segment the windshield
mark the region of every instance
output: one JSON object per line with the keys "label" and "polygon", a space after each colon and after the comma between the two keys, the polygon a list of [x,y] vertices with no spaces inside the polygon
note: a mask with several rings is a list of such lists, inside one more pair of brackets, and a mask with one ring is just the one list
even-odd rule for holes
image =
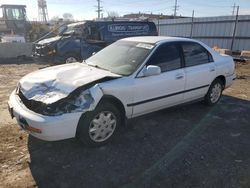
{"label": "windshield", "polygon": [[62,35],[71,35],[72,34],[77,35],[81,35],[82,33],[82,25],[76,25],[72,26],[68,26],[59,34]]}
{"label": "windshield", "polygon": [[88,65],[107,70],[116,74],[123,75],[127,76],[128,75],[132,74],[143,62],[149,54],[152,49],[154,46],[150,44],[136,42],[126,41],[118,41],[105,48],[86,60],[86,62]]}

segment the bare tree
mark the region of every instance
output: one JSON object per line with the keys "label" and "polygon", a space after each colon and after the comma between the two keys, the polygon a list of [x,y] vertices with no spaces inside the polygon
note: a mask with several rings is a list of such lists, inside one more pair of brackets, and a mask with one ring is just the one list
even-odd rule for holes
{"label": "bare tree", "polygon": [[108,14],[108,18],[114,18],[119,17],[119,13],[115,11],[109,11],[107,12]]}
{"label": "bare tree", "polygon": [[74,19],[73,15],[70,13],[64,13],[63,16],[64,21],[73,21]]}
{"label": "bare tree", "polygon": [[61,18],[57,15],[55,16],[54,16],[49,20],[54,21],[59,21],[60,19]]}

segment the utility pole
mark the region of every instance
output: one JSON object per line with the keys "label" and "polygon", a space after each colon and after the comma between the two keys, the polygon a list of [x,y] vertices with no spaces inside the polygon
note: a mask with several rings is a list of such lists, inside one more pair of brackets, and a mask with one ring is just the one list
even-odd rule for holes
{"label": "utility pole", "polygon": [[174,11],[174,18],[176,18],[177,14],[178,7],[177,2],[177,0],[175,0]]}
{"label": "utility pole", "polygon": [[233,50],[235,38],[236,33],[237,29],[238,20],[239,12],[239,6],[237,6],[237,10],[236,15],[234,28],[233,33],[231,47],[231,52]]}
{"label": "utility pole", "polygon": [[235,12],[236,4],[234,3],[233,7],[232,16],[234,16]]}
{"label": "utility pole", "polygon": [[100,14],[103,10],[102,11],[103,6],[102,8],[100,4],[101,2],[101,0],[97,0],[98,4],[96,7],[97,7],[96,13],[97,11],[98,15],[98,19],[100,19]]}
{"label": "utility pole", "polygon": [[194,11],[193,9],[192,14],[191,25],[190,38],[192,38],[193,34],[194,18]]}

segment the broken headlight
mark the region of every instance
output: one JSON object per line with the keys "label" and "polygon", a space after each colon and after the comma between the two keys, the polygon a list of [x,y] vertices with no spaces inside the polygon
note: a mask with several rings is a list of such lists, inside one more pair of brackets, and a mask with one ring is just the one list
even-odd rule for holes
{"label": "broken headlight", "polygon": [[60,115],[66,113],[77,112],[81,112],[85,109],[88,109],[93,102],[94,100],[91,95],[88,89],[84,91],[77,94],[73,93],[66,98],[60,100],[52,104],[46,105],[43,112],[44,115]]}

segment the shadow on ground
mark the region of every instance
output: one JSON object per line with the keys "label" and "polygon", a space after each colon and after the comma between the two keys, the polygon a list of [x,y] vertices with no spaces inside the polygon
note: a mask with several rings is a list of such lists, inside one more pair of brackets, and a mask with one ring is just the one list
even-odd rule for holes
{"label": "shadow on ground", "polygon": [[123,186],[128,187],[238,187],[250,186],[250,149],[250,102],[231,97],[224,96],[219,104],[214,107],[207,107],[200,103],[177,107],[160,111],[132,120],[129,124],[114,141],[114,142],[100,148],[87,148],[81,145],[77,140],[73,139],[55,142],[47,142],[41,141],[30,136],[28,144],[31,159],[30,168],[31,172],[38,187],[119,187]]}
{"label": "shadow on ground", "polygon": [[0,58],[0,65],[3,64],[28,64],[33,63],[35,62],[33,58],[31,57],[19,56],[21,57],[13,58]]}

